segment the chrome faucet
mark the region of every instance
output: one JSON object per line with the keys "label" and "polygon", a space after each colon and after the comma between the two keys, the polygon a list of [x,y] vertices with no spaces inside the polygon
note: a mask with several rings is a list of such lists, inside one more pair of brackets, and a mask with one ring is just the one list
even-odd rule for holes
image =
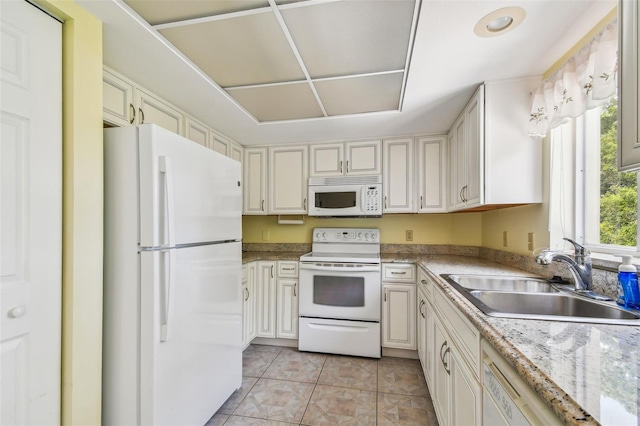
{"label": "chrome faucet", "polygon": [[549,265],[553,261],[563,263],[568,266],[570,272],[574,280],[575,286],[575,290],[581,292],[589,292],[592,287],[592,264],[589,250],[569,238],[562,238],[574,245],[574,258],[562,252],[547,249],[543,250],[535,259],[536,263],[543,265]]}

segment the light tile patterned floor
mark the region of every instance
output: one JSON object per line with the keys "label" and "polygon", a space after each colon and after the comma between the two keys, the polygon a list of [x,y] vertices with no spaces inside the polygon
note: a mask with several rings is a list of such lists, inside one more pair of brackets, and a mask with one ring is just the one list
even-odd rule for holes
{"label": "light tile patterned floor", "polygon": [[419,362],[415,360],[384,357],[380,360],[365,358],[300,352],[296,349],[261,345],[252,345],[243,352],[243,378],[242,387],[236,391],[209,421],[206,426],[258,425],[263,426],[294,425],[335,425],[372,426],[381,425],[438,426],[432,403]]}

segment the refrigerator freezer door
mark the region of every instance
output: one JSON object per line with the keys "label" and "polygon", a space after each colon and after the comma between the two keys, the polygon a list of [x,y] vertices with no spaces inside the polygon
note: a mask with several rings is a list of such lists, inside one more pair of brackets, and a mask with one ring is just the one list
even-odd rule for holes
{"label": "refrigerator freezer door", "polygon": [[242,303],[241,280],[241,242],[228,243],[141,253],[140,378],[140,424],[169,425],[205,424],[232,393],[242,385]]}
{"label": "refrigerator freezer door", "polygon": [[138,126],[140,199],[140,247],[174,246],[184,244],[241,239],[242,188],[241,183],[241,167],[240,163],[164,129],[152,124]]}

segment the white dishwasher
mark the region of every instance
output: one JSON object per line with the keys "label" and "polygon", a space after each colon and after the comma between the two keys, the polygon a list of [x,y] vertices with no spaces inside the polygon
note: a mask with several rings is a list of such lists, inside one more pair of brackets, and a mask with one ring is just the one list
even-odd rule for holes
{"label": "white dishwasher", "polygon": [[561,421],[519,375],[515,369],[505,361],[489,342],[483,339],[481,345],[483,363],[482,368],[483,402],[483,424],[494,426],[503,425],[507,426],[534,425],[562,425]]}

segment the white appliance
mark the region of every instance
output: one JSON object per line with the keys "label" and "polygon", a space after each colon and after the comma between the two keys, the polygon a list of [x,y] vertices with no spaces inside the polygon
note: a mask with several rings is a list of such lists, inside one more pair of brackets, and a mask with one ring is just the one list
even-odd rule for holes
{"label": "white appliance", "polygon": [[300,257],[299,296],[299,350],[379,358],[381,354],[380,339],[380,312],[381,276],[380,253],[380,231],[376,229],[338,228],[315,228],[313,232],[312,252]]}
{"label": "white appliance", "polygon": [[215,152],[152,124],[145,126],[107,129],[104,133],[105,193],[104,335],[103,344],[103,425],[204,425],[230,395],[242,385],[241,208],[240,164]]}
{"label": "white appliance", "polygon": [[380,217],[382,213],[382,177],[378,175],[371,175],[367,176],[349,176],[309,178],[308,187],[310,204],[308,214],[310,216],[349,217]]}

